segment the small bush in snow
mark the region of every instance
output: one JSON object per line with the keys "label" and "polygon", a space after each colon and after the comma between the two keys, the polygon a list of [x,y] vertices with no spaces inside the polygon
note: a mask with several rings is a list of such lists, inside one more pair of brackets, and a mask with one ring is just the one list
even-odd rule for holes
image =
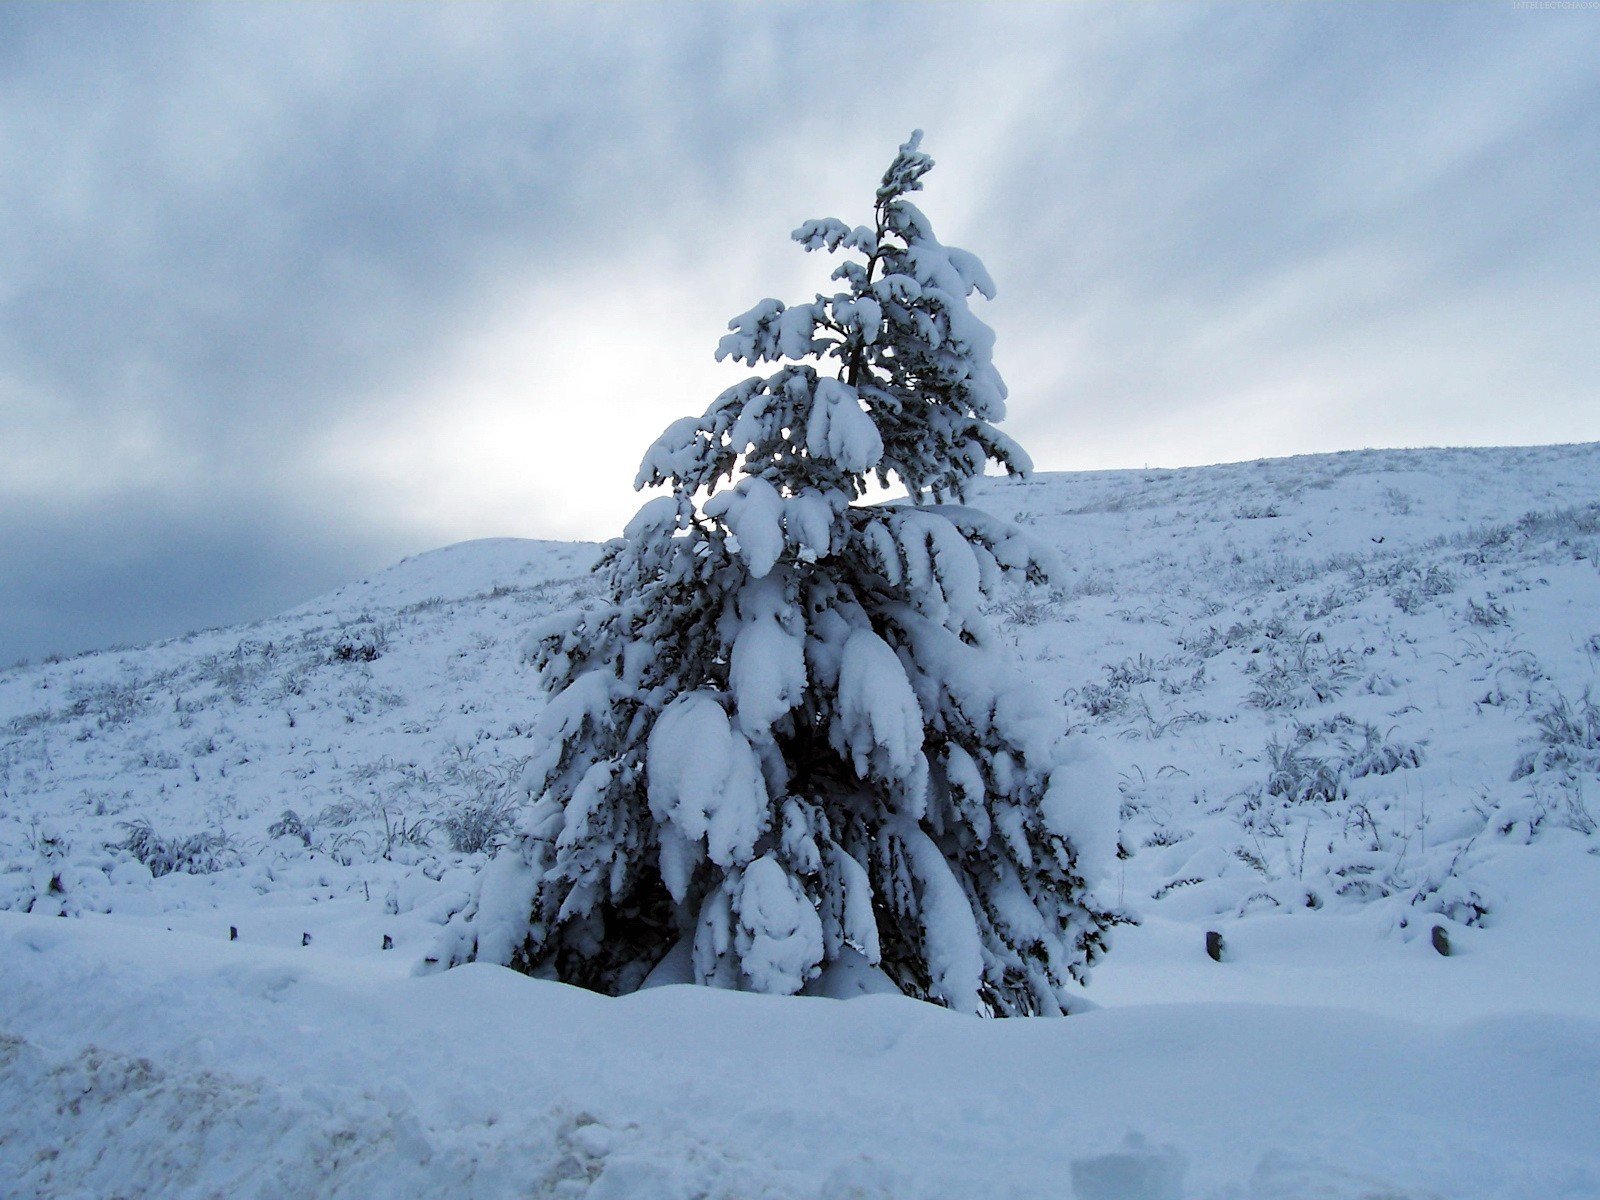
{"label": "small bush in snow", "polygon": [[1419,767],[1422,761],[1422,745],[1396,738],[1392,729],[1385,732],[1367,723],[1355,723],[1351,731],[1343,737],[1345,753],[1342,765],[1343,772],[1350,778],[1362,778],[1373,775],[1386,775],[1398,770]]}
{"label": "small bush in snow", "polygon": [[1124,659],[1121,663],[1106,667],[1108,685],[1126,689],[1137,685],[1154,681],[1162,665],[1141,654],[1135,657]]}
{"label": "small bush in snow", "polygon": [[497,848],[512,831],[516,810],[515,798],[509,795],[483,797],[462,803],[438,820],[438,826],[445,834],[453,851],[465,854],[481,853]]}
{"label": "small bush in snow", "polygon": [[1591,837],[1600,831],[1600,819],[1590,805],[1580,786],[1563,789],[1556,806],[1556,814],[1559,822],[1575,832]]}
{"label": "small bush in snow", "polygon": [[1271,504],[1263,505],[1241,505],[1233,512],[1237,520],[1277,519],[1280,515],[1278,506]]}
{"label": "small bush in snow", "polygon": [[1583,780],[1578,777],[1557,776],[1552,779],[1534,779],[1526,794],[1501,800],[1494,808],[1487,821],[1488,826],[1497,836],[1531,842],[1549,827],[1564,828],[1585,836],[1593,836],[1600,825],[1584,791]]}
{"label": "small bush in snow", "polygon": [[1301,615],[1305,621],[1320,620],[1351,603],[1362,598],[1364,594],[1358,590],[1350,589],[1330,588],[1304,602]]}
{"label": "small bush in snow", "polygon": [[1512,780],[1518,780],[1540,771],[1560,771],[1568,774],[1579,771],[1600,773],[1600,708],[1587,689],[1575,704],[1558,692],[1529,715],[1537,732],[1536,745],[1518,759],[1511,776]]}
{"label": "small bush in snow", "polygon": [[1274,738],[1267,742],[1265,757],[1269,770],[1265,792],[1290,804],[1330,804],[1344,799],[1348,793],[1342,774],[1338,767],[1311,753],[1302,745],[1296,745],[1291,741],[1281,742]]}
{"label": "small bush in snow", "polygon": [[1070,582],[1052,589],[1052,597],[1064,603],[1076,598],[1110,596],[1116,593],[1115,581],[1103,572],[1089,571]]}
{"label": "small bush in snow", "polygon": [[1409,515],[1413,509],[1414,503],[1412,497],[1400,489],[1391,485],[1384,488],[1381,495],[1385,507],[1391,514],[1399,516]]}
{"label": "small bush in snow", "polygon": [[330,802],[316,815],[313,822],[316,826],[340,829],[344,829],[356,824],[368,814],[370,806],[362,802],[345,799]]}
{"label": "small bush in snow", "polygon": [[308,848],[312,845],[312,832],[294,809],[285,809],[278,820],[268,826],[268,836],[274,838],[289,837],[297,839]]}
{"label": "small bush in snow", "polygon": [[1390,588],[1390,594],[1395,606],[1408,615],[1414,615],[1419,612],[1427,601],[1453,592],[1457,586],[1455,577],[1446,569],[1434,563],[1423,570],[1413,567],[1406,567],[1393,581]]}
{"label": "small bush in snow", "polygon": [[1061,609],[1051,597],[1026,593],[1009,599],[1000,606],[1000,611],[1010,623],[1029,627],[1050,621],[1061,620]]}
{"label": "small bush in snow", "polygon": [[1469,597],[1463,615],[1469,624],[1488,628],[1506,625],[1509,620],[1509,612],[1505,607],[1499,604],[1491,597],[1487,597],[1481,603]]}
{"label": "small bush in snow", "polygon": [[1078,700],[1090,717],[1100,719],[1122,712],[1128,704],[1129,692],[1125,685],[1119,686],[1111,684],[1091,684],[1083,685],[1077,694]]}
{"label": "small bush in snow", "polygon": [[1203,691],[1207,682],[1207,672],[1203,660],[1189,676],[1168,676],[1161,679],[1159,684],[1160,690],[1165,695],[1174,696]]}
{"label": "small bush in snow", "polygon": [[211,734],[196,735],[187,741],[183,748],[186,754],[192,758],[206,757],[216,753],[219,748],[215,735]]}
{"label": "small bush in snow", "polygon": [[30,823],[25,841],[28,849],[35,859],[46,862],[58,862],[67,858],[71,850],[70,842],[66,835],[53,823],[41,823],[36,820]]}
{"label": "small bush in snow", "polygon": [[432,823],[425,815],[408,813],[401,808],[383,804],[373,804],[373,809],[381,828],[381,841],[378,851],[379,856],[385,859],[394,859],[400,851],[408,849],[424,849],[430,845],[429,829]]}
{"label": "small bush in snow", "polygon": [[133,721],[147,706],[146,698],[134,684],[125,683],[109,686],[102,690],[98,701],[99,711],[96,718],[98,727],[103,730],[113,728]]}
{"label": "small bush in snow", "polygon": [[1192,830],[1176,829],[1158,825],[1143,841],[1142,845],[1147,848],[1161,847],[1179,844],[1193,836]]}
{"label": "small bush in snow", "polygon": [[1341,696],[1355,676],[1357,668],[1356,657],[1347,651],[1334,651],[1320,645],[1320,634],[1288,641],[1271,643],[1262,665],[1255,666],[1256,680],[1247,697],[1249,705],[1266,710],[1294,708],[1311,703],[1326,703]]}
{"label": "small bush in snow", "polygon": [[146,747],[141,750],[138,759],[138,765],[145,769],[168,770],[175,770],[181,768],[181,760],[172,751],[159,747]]}
{"label": "small bush in snow", "polygon": [[120,824],[128,833],[124,840],[113,845],[112,849],[126,851],[158,877],[172,873],[207,874],[238,865],[242,860],[230,836],[221,832],[200,832],[185,836],[164,836],[157,833],[149,822],[142,819]]}
{"label": "small bush in snow", "polygon": [[1409,903],[1420,911],[1440,914],[1462,926],[1481,927],[1491,913],[1489,901],[1464,878],[1456,861],[1452,860],[1447,866],[1426,873],[1420,883],[1412,885]]}
{"label": "small bush in snow", "polygon": [[380,625],[366,625],[341,631],[333,645],[330,654],[331,661],[343,663],[370,663],[381,657],[388,644],[388,629]]}

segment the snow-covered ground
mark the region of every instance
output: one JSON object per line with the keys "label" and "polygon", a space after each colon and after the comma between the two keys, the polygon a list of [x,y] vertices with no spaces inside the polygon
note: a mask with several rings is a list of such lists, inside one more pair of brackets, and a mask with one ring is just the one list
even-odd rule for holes
{"label": "snow-covered ground", "polygon": [[[1065,1020],[978,1022],[895,997],[780,999],[672,987],[612,1000],[478,965],[419,980],[408,974],[517,810],[509,788],[540,701],[517,648],[534,619],[585,599],[594,547],[500,540],[427,553],[268,622],[0,673],[0,1195],[29,1196],[1120,1197],[1600,1197],[1600,707],[1600,445],[1521,449],[1367,452],[1181,470],[1050,475],[988,485],[981,504],[1022,522],[1066,561],[1054,589],[1010,597],[995,618],[1067,721],[1101,739],[1121,778],[1123,848],[1106,888],[1141,924],[1122,928],[1087,993],[1101,1009]],[[1206,957],[1206,932],[1222,935],[1222,962]]]}

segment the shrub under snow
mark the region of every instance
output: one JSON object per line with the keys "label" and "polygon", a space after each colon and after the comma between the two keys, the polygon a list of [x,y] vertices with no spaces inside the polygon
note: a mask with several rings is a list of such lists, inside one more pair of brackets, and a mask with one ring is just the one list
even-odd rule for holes
{"label": "shrub under snow", "polygon": [[[672,489],[647,503],[601,560],[610,603],[541,629],[536,658],[549,697],[524,781],[533,805],[525,828],[484,873],[479,897],[450,924],[433,964],[486,959],[613,993],[635,990],[650,977],[785,994],[813,985],[831,964],[874,964],[903,992],[975,1014],[1062,1013],[1103,944],[1108,917],[1087,884],[1115,843],[1115,791],[1090,754],[1062,739],[1062,719],[998,654],[986,616],[1007,578],[1043,580],[1044,556],[1017,528],[961,503],[988,461],[1026,473],[1027,456],[997,429],[1007,392],[991,361],[993,335],[967,304],[994,286],[974,255],[941,244],[909,197],[932,164],[915,137],[902,148],[878,189],[872,226],[810,220],[793,234],[806,249],[850,253],[832,274],[842,290],[795,306],[768,299],[732,321],[717,356],[779,367],[728,389],[701,417],[676,421],[647,452],[637,484]],[[861,504],[871,480],[904,485],[911,504]]]}

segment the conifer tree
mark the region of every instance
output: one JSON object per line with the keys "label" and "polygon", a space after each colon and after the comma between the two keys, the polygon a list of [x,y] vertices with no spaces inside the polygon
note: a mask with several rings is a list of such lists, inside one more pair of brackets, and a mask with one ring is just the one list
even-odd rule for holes
{"label": "conifer tree", "polygon": [[[483,871],[477,899],[450,924],[430,965],[486,960],[617,995],[670,967],[700,984],[782,994],[817,988],[822,973],[877,967],[900,991],[963,1011],[996,1015],[1062,1013],[1099,952],[1109,919],[1088,888],[1116,801],[1090,756],[1061,733],[1059,717],[1005,662],[983,613],[1008,575],[1041,582],[1046,558],[1020,531],[963,502],[988,462],[1026,474],[1028,457],[997,428],[1007,391],[991,360],[993,333],[968,307],[974,292],[992,298],[994,284],[973,254],[938,243],[926,217],[908,200],[932,165],[916,134],[901,148],[877,189],[873,225],[810,220],[792,235],[806,250],[841,254],[834,293],[792,307],[769,298],[732,321],[716,356],[775,369],[728,388],[702,416],[674,422],[648,450],[635,486],[671,489],[646,503],[599,562],[609,601],[538,630],[533,655],[548,698],[525,777],[532,817]],[[909,503],[865,503],[870,481],[905,487]]]}

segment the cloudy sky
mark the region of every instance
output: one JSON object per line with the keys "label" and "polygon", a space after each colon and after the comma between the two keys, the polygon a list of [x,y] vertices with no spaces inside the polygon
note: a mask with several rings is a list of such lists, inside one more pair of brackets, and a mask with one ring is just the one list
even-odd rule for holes
{"label": "cloudy sky", "polygon": [[1013,395],[1010,429],[1044,469],[1187,464],[1366,446],[1531,443],[1600,439],[1600,11],[1523,5],[1177,6],[796,5],[535,7],[0,6],[0,664],[265,615],[410,553],[473,537],[608,537],[637,506],[630,480],[647,441],[741,375],[710,357],[727,318],[766,295],[806,300],[827,272],[785,237],[805,217],[865,218],[877,175],[913,126],[938,161],[923,204],[943,239],[978,252],[1001,288],[986,310]]}

